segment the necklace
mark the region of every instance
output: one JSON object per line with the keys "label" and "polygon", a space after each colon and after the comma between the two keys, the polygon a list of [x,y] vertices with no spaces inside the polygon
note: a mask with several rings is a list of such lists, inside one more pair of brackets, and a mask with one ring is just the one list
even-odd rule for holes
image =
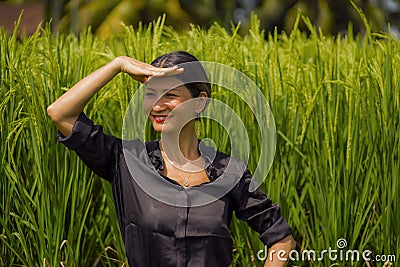
{"label": "necklace", "polygon": [[187,188],[188,186],[189,188],[190,183],[190,179],[193,173],[191,172],[187,175],[186,176],[186,171],[184,171],[180,176],[178,173],[179,176],[184,178],[183,185],[183,186]]}
{"label": "necklace", "polygon": [[184,183],[184,187],[188,187],[189,186],[189,182],[190,174]]}
{"label": "necklace", "polygon": [[[183,184],[184,187],[189,187],[190,181],[190,179],[192,175],[195,171],[191,170],[188,163],[187,163],[183,165],[182,165],[179,167],[175,166],[175,164],[173,164],[173,166],[178,168],[179,169],[183,171],[182,175],[183,177],[185,173],[186,178]],[[189,173],[187,176],[186,173],[189,172]]]}
{"label": "necklace", "polygon": [[[172,166],[170,167],[176,168],[182,171],[183,171],[183,173],[189,172],[189,175],[187,175],[183,182],[183,186],[186,188],[189,187],[190,183],[190,179],[194,171],[190,171],[188,167],[189,164],[187,163],[180,165],[173,161],[168,158],[164,151],[161,151],[163,155],[166,160],[166,164]],[[178,173],[178,177],[181,176],[179,177],[185,176],[181,174],[179,175]]]}
{"label": "necklace", "polygon": [[189,181],[193,173],[194,172],[190,172],[190,174],[186,177],[186,181],[185,179],[183,186],[184,184],[184,187],[189,187],[190,183]]}

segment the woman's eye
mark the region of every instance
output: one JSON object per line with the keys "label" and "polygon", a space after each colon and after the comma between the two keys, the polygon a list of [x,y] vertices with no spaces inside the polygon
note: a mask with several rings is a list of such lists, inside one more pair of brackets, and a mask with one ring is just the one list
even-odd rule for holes
{"label": "woman's eye", "polygon": [[145,96],[148,97],[152,97],[155,95],[152,93],[146,93]]}
{"label": "woman's eye", "polygon": [[167,92],[166,97],[176,97],[177,95],[176,94],[168,93]]}

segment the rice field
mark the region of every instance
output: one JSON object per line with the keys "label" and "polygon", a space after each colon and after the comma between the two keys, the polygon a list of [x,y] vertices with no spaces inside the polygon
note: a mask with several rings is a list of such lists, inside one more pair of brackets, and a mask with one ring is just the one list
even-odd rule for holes
{"label": "rice field", "polygon": [[[291,226],[300,251],[338,249],[338,239],[346,239],[346,249],[373,252],[368,256],[391,255],[395,256],[380,262],[348,261],[337,259],[301,259],[290,262],[289,266],[393,266],[399,262],[400,242],[400,163],[400,41],[387,33],[371,33],[368,28],[364,36],[353,34],[350,26],[346,36],[323,36],[305,18],[301,18],[309,25],[310,34],[306,35],[295,28],[290,34],[274,32],[266,33],[261,30],[257,19],[253,16],[249,32],[243,36],[237,34],[237,28],[228,31],[217,24],[206,30],[196,26],[185,32],[177,32],[163,23],[162,18],[152,24],[126,28],[125,33],[100,39],[92,35],[89,29],[78,36],[51,33],[48,24],[31,36],[17,39],[16,32],[9,34],[0,29],[0,241],[0,266],[127,266],[109,185],[91,172],[76,155],[57,142],[57,130],[45,113],[47,106],[82,78],[118,55],[127,55],[149,63],[158,55],[178,50],[186,50],[201,60],[222,63],[240,70],[251,78],[262,90],[274,115],[277,134],[276,154],[270,172],[261,187],[275,203],[279,203],[283,214]],[[119,136],[126,107],[139,84],[127,75],[120,74],[94,97],[84,112],[95,122],[104,126],[106,132]],[[264,247],[257,235],[242,222],[234,219],[231,227],[234,240],[234,266],[263,266],[256,254]],[[246,104],[222,88],[214,88],[213,97],[227,103],[242,117],[251,141],[250,169],[255,170],[259,153],[259,130]],[[220,125],[202,120],[201,135],[213,139],[220,150],[229,152],[229,141]],[[148,138],[155,138],[154,134],[149,131]]]}

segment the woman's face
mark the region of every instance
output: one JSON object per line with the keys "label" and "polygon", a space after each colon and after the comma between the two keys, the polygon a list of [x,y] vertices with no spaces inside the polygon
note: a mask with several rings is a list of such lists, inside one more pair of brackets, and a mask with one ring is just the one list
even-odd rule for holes
{"label": "woman's face", "polygon": [[168,132],[179,131],[190,121],[196,116],[197,111],[196,104],[192,101],[195,101],[187,87],[183,85],[177,85],[181,83],[171,75],[166,77],[151,78],[146,84],[146,90],[143,105],[144,105],[144,109],[155,131],[160,132]]}

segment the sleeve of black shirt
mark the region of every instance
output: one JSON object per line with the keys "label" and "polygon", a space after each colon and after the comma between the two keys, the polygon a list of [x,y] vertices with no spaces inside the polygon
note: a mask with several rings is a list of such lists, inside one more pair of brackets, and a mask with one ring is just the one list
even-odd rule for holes
{"label": "sleeve of black shirt", "polygon": [[259,238],[266,246],[271,247],[275,243],[281,240],[292,233],[291,229],[284,218],[281,215],[279,205],[273,204],[270,198],[259,189],[249,193],[249,187],[252,176],[249,170],[246,169],[239,183],[234,188],[232,192],[236,205],[235,213],[237,218],[247,222],[249,226],[260,234]]}
{"label": "sleeve of black shirt", "polygon": [[58,140],[71,150],[74,150],[84,163],[93,171],[98,175],[103,178],[110,181],[113,177],[116,170],[116,165],[118,154],[118,150],[120,146],[120,139],[117,138],[111,135],[104,134],[102,126],[96,125],[82,112],[73,126],[72,132],[68,137],[63,136],[61,132],[58,132]]}

